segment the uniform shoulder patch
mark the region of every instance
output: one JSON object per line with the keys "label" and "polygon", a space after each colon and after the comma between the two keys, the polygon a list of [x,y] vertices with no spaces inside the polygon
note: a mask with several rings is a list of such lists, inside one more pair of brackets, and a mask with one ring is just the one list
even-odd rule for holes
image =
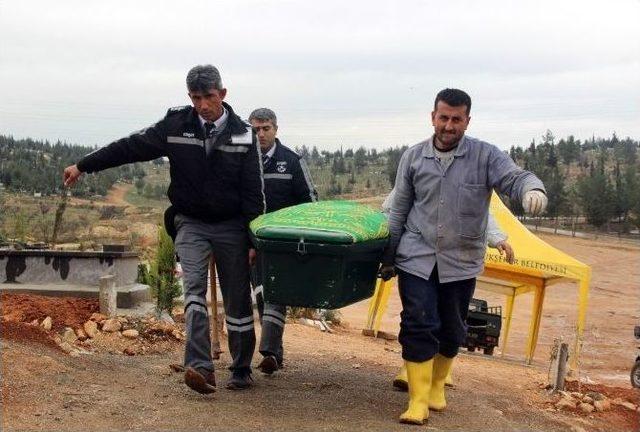
{"label": "uniform shoulder patch", "polygon": [[242,134],[235,134],[231,135],[231,143],[234,144],[249,145],[253,144],[253,133],[251,129],[249,127],[249,130]]}
{"label": "uniform shoulder patch", "polygon": [[192,108],[190,107],[192,106],[186,105],[182,106],[177,106],[169,108],[167,112],[167,115],[172,115],[177,113],[186,111]]}
{"label": "uniform shoulder patch", "polygon": [[300,159],[301,157],[297,152],[290,148],[284,145],[280,144],[280,147],[284,150],[286,154],[293,155],[296,159]]}

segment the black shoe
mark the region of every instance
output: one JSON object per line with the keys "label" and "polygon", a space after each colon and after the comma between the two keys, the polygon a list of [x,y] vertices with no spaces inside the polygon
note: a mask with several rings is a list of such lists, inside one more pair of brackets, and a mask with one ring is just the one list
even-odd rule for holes
{"label": "black shoe", "polygon": [[191,367],[186,368],[184,377],[186,385],[195,391],[202,394],[209,394],[215,392],[216,387],[214,371],[200,371]]}
{"label": "black shoe", "polygon": [[281,368],[276,359],[274,355],[266,355],[263,359],[259,365],[258,364],[258,368],[263,374],[270,375]]}
{"label": "black shoe", "polygon": [[227,383],[226,388],[230,390],[240,390],[247,389],[252,386],[253,378],[252,380],[250,372],[233,372],[231,377]]}

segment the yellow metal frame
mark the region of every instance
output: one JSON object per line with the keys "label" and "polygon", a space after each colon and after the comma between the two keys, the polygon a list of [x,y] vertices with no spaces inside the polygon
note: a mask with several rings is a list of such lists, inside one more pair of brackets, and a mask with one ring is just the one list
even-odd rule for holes
{"label": "yellow metal frame", "polygon": [[534,300],[532,308],[532,317],[530,321],[525,353],[525,360],[527,364],[531,363],[534,356],[537,344],[542,315],[542,311],[546,290],[548,286],[563,279],[558,277],[543,278],[520,274],[514,271],[508,272],[487,267],[482,276],[478,277],[478,288],[484,290],[505,295],[506,297],[503,332],[502,355],[506,353],[507,343],[511,325],[514,301],[517,296],[531,292],[534,292]]}
{"label": "yellow metal frame", "polygon": [[[507,352],[508,339],[511,325],[515,298],[523,294],[533,292],[534,298],[525,351],[525,362],[531,365],[537,345],[546,290],[549,286],[562,280],[564,278],[555,277],[547,279],[541,278],[522,277],[516,274],[497,273],[486,268],[484,274],[477,279],[479,289],[505,295],[506,299],[503,330],[502,335],[502,356]],[[393,282],[378,279],[375,291],[370,301],[365,329],[372,330],[375,337],[379,332],[383,315],[386,310]],[[576,341],[574,347],[574,354],[570,364],[573,369],[577,368],[586,313],[589,284],[580,282],[578,317],[576,331]]]}
{"label": "yellow metal frame", "polygon": [[370,302],[366,324],[366,329],[373,330],[374,337],[377,337],[381,323],[382,317],[386,310],[391,290],[391,285],[390,281],[384,281],[378,277],[375,290]]}

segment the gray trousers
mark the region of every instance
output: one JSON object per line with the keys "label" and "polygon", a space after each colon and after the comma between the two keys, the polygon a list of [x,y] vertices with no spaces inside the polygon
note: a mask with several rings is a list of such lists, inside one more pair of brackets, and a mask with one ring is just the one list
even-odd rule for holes
{"label": "gray trousers", "polygon": [[245,224],[239,218],[217,223],[207,223],[178,213],[175,219],[177,234],[175,244],[183,271],[186,339],[184,365],[212,372],[214,368],[211,356],[210,324],[206,300],[209,262],[212,252],[215,258],[225,310],[229,349],[232,358],[231,371],[250,372],[250,366],[255,344],[254,322],[249,278],[248,249],[249,242]]}
{"label": "gray trousers", "polygon": [[259,351],[263,356],[274,355],[279,365],[283,365],[283,336],[286,317],[286,306],[273,304],[264,302],[262,280],[261,282],[260,260],[257,260],[258,264],[252,270],[252,283],[254,286],[254,292],[258,309],[262,331],[259,347]]}

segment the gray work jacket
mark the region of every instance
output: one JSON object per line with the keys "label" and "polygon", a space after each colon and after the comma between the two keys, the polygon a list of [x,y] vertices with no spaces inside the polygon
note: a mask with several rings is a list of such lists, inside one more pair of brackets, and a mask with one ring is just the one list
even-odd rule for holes
{"label": "gray work jacket", "polygon": [[483,271],[488,211],[492,190],[496,190],[520,203],[526,191],[534,189],[545,191],[543,184],[534,174],[518,167],[509,156],[495,146],[471,137],[463,136],[455,151],[454,160],[445,171],[434,156],[433,138],[410,147],[403,155],[399,164],[389,220],[390,230],[390,240],[383,259],[384,264],[394,264],[398,268],[427,280],[437,263],[439,282],[444,283],[477,277]]}

